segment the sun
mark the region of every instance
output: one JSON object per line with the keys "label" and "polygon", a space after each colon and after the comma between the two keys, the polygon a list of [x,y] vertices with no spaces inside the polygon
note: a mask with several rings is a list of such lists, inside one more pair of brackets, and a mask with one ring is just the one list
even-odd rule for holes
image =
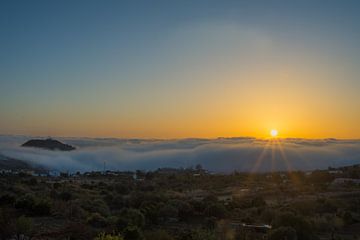
{"label": "sun", "polygon": [[270,131],[270,135],[273,137],[277,137],[278,133],[279,132],[275,129],[273,129]]}

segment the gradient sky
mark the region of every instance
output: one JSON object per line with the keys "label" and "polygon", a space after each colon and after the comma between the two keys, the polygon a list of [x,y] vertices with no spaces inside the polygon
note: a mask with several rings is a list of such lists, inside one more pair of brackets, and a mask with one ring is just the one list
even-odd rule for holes
{"label": "gradient sky", "polygon": [[185,0],[173,1],[13,1],[0,1],[0,133],[53,136],[119,137],[164,138],[236,136],[266,137],[272,128],[278,129],[281,137],[327,138],[360,138],[360,2],[332,0],[290,1],[189,1]]}

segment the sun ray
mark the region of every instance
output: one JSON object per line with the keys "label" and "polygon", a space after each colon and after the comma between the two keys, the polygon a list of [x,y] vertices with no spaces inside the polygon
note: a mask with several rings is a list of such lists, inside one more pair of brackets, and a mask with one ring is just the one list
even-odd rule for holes
{"label": "sun ray", "polygon": [[252,169],[250,171],[249,175],[247,179],[247,182],[251,182],[253,179],[253,175],[256,173],[263,162],[263,160],[266,154],[270,144],[269,141],[266,141],[266,143],[259,156],[256,160],[254,165]]}
{"label": "sun ray", "polygon": [[293,169],[290,162],[287,157],[284,149],[280,141],[276,141],[279,151],[281,155],[282,159],[284,162],[286,166],[288,174],[293,183],[299,185],[301,181],[300,180],[297,176],[293,174]]}
{"label": "sun ray", "polygon": [[276,155],[275,152],[274,143],[271,139],[271,151],[272,149],[271,154],[271,173],[273,173],[275,168],[276,163],[275,159]]}

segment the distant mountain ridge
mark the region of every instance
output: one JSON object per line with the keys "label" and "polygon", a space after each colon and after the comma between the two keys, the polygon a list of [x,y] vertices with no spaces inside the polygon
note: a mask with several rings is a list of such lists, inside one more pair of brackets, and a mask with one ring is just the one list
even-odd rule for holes
{"label": "distant mountain ridge", "polygon": [[0,169],[5,170],[10,170],[27,169],[32,169],[32,167],[27,163],[23,161],[16,159],[10,158],[6,156],[0,154]]}
{"label": "distant mountain ridge", "polygon": [[33,139],[28,141],[21,145],[23,147],[31,147],[38,148],[55,151],[55,150],[64,151],[71,151],[76,149],[76,148],[72,146],[50,138],[44,140],[40,139]]}

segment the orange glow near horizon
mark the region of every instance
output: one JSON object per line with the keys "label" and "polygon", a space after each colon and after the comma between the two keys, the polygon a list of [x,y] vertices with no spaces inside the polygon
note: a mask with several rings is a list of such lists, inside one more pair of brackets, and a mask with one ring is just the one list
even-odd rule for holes
{"label": "orange glow near horizon", "polygon": [[[88,86],[80,91],[71,89],[64,95],[55,96],[44,101],[40,97],[38,102],[21,101],[12,103],[9,113],[2,115],[0,123],[0,134],[14,134],[52,136],[98,137],[139,138],[189,138],[193,137],[206,138],[249,136],[259,138],[268,138],[270,129],[281,129],[281,138],[291,137],[300,138],[360,138],[360,103],[356,86],[341,85],[339,79],[343,79],[343,72],[337,70],[335,62],[326,66],[317,63],[325,61],[323,55],[310,48],[291,57],[284,55],[283,46],[269,45],[266,53],[271,53],[268,58],[277,57],[273,61],[251,61],[247,64],[247,59],[258,59],[255,50],[263,45],[256,47],[245,55],[221,48],[215,41],[212,47],[224,50],[231,60],[226,64],[214,60],[211,49],[189,42],[184,50],[161,59],[166,66],[168,59],[173,59],[172,65],[142,76],[141,83],[137,82],[137,75],[127,77],[132,84],[125,85],[115,80],[123,76],[114,74],[114,82],[108,85],[100,83]],[[184,68],[178,69],[177,56],[193,56]],[[208,34],[214,30],[218,31],[220,37],[233,33],[215,26]],[[248,46],[251,42],[242,42],[242,46]],[[195,63],[201,64],[194,69]],[[246,64],[246,68],[238,68]]]}
{"label": "orange glow near horizon", "polygon": [[[318,138],[360,139],[360,58],[356,27],[343,27],[331,37],[328,32],[329,28],[310,24],[308,31],[302,23],[300,29],[297,21],[269,21],[266,13],[263,24],[252,24],[263,18],[262,10],[249,14],[250,21],[242,19],[242,13],[237,21],[227,14],[218,19],[225,9],[219,8],[219,14],[190,14],[189,18],[177,17],[179,24],[162,19],[167,14],[158,14],[153,18],[145,14],[142,28],[134,29],[132,18],[125,22],[122,14],[118,20],[94,16],[70,27],[80,27],[83,23],[89,35],[77,30],[69,31],[67,25],[49,29],[50,25],[39,25],[37,21],[33,22],[32,35],[15,25],[18,21],[7,22],[9,29],[19,33],[21,41],[14,41],[11,33],[7,42],[13,47],[3,44],[4,50],[9,56],[3,55],[4,71],[0,71],[0,134],[65,137],[142,138],[161,138],[165,139],[184,138],[250,137],[268,139],[271,128],[279,130],[278,138]],[[119,31],[120,27],[128,24],[128,29]],[[147,23],[147,17],[154,20],[153,24]],[[319,24],[328,23],[319,17]],[[279,28],[279,22],[289,26]],[[148,27],[159,27],[159,32]],[[70,19],[59,23],[69,24]],[[40,41],[24,41],[29,38]],[[236,13],[231,7],[229,14]],[[356,26],[357,21],[348,19]],[[62,37],[53,37],[56,32]],[[45,27],[41,32],[37,27]],[[154,23],[161,19],[161,24]],[[37,19],[28,18],[24,21]],[[75,37],[71,33],[80,35]]]}

